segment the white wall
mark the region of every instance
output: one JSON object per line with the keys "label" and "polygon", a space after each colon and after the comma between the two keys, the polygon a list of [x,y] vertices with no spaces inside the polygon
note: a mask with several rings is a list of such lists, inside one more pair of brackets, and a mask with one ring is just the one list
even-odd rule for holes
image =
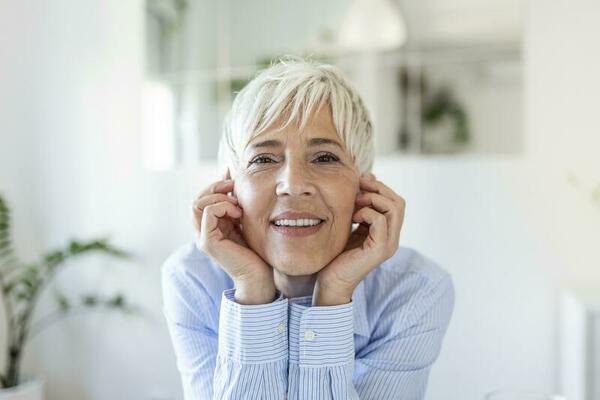
{"label": "white wall", "polygon": [[[48,2],[33,1],[2,3],[0,28],[2,64],[0,160],[1,186],[15,212],[18,248],[25,258],[33,258],[39,249],[63,245],[72,237],[84,239],[111,233],[116,243],[136,253],[139,260],[131,265],[94,257],[83,259],[57,274],[57,285],[71,295],[97,290],[109,295],[121,287],[127,288],[128,298],[152,311],[148,318],[127,319],[115,314],[76,316],[49,328],[32,341],[25,354],[24,371],[40,373],[48,379],[48,399],[114,399],[159,398],[162,390],[174,396],[178,390],[173,358],[160,311],[159,265],[170,250],[187,238],[186,201],[169,203],[170,194],[182,187],[185,193],[173,199],[188,199],[197,189],[186,175],[154,175],[140,170],[138,119],[141,53],[142,2],[100,1],[63,1]],[[43,295],[35,317],[41,317],[54,308],[51,287]],[[178,228],[168,227],[172,221],[181,221]],[[6,337],[3,324],[0,334],[3,343]]]}
{"label": "white wall", "polygon": [[523,200],[531,209],[530,217],[565,266],[559,270],[562,280],[570,286],[600,286],[600,253],[597,248],[600,235],[600,198],[595,204],[592,198],[593,186],[600,184],[600,120],[598,116],[600,105],[600,26],[597,22],[600,11],[600,3],[593,0],[561,1],[549,2],[534,0],[529,3],[526,48],[526,123],[528,152],[531,157],[531,166],[525,171],[529,176],[528,186],[519,188]]}
{"label": "white wall", "polygon": [[555,322],[554,307],[556,292],[554,277],[549,271],[549,256],[529,225],[524,223],[526,212],[510,193],[512,182],[519,177],[524,160],[520,158],[462,158],[444,157],[428,159],[394,159],[380,157],[375,173],[407,199],[406,219],[401,241],[417,248],[436,259],[451,272],[455,280],[457,293],[456,307],[440,357],[432,372],[427,398],[431,400],[464,399],[483,400],[484,393],[503,387],[524,388],[546,391],[554,391],[555,341]]}
{"label": "white wall", "polygon": [[[146,319],[128,319],[112,314],[77,316],[51,327],[34,340],[26,355],[25,370],[39,372],[48,378],[48,399],[159,399],[180,398],[181,392],[170,341],[160,313],[159,265],[172,249],[192,237],[187,206],[193,195],[219,175],[214,164],[166,173],[150,173],[140,169],[139,138],[139,93],[142,65],[141,42],[142,2],[56,0],[51,3],[29,0],[5,6],[0,18],[0,37],[15,38],[2,43],[2,106],[0,133],[0,189],[12,197],[20,247],[28,251],[63,244],[70,236],[85,237],[110,233],[116,242],[139,255],[133,265],[90,257],[60,273],[57,285],[75,293],[96,289],[109,293],[120,287],[126,289],[130,298],[151,312]],[[454,275],[457,288],[457,304],[440,359],[432,371],[428,400],[481,400],[485,392],[507,385],[552,391],[556,389],[555,307],[556,279],[561,270],[552,247],[538,233],[533,215],[546,204],[532,203],[527,189],[534,186],[539,172],[527,158],[468,158],[400,159],[384,157],[377,160],[375,173],[407,199],[407,216],[401,240],[439,261]],[[598,103],[597,59],[589,57],[595,2],[579,0],[579,6],[589,8],[552,36],[569,56],[588,61],[582,74],[574,67],[567,67],[568,75],[555,82],[558,66],[548,66],[562,53],[546,45],[546,37],[569,7],[563,2],[548,11],[546,2],[533,0],[530,9],[533,23],[528,33],[528,134],[532,134],[533,151],[545,142],[545,132],[554,131],[566,147],[574,126],[582,142],[598,130],[593,107]],[[570,32],[590,40],[584,48],[564,45],[560,35]],[[577,92],[568,85],[574,78],[588,102],[577,105]],[[37,317],[53,307],[47,292]],[[551,101],[567,93],[571,97],[562,102],[570,114]],[[17,38],[23,38],[29,45],[24,53]],[[22,161],[22,169],[13,168],[15,157]],[[557,128],[549,117],[563,121]]]}
{"label": "white wall", "polygon": [[[597,22],[600,15],[600,3],[592,0],[562,1],[549,2],[540,0],[533,0],[529,2],[526,50],[526,126],[531,165],[523,172],[527,177],[516,192],[529,210],[529,219],[557,260],[556,273],[563,285],[586,291],[600,292],[600,252],[598,246],[600,235],[600,197],[594,201],[592,192],[596,186],[600,196],[600,120],[597,115],[600,102],[600,26]],[[572,318],[577,314],[565,314],[561,340],[566,344],[564,358],[559,360],[564,372],[557,385],[569,400],[582,400],[582,387],[574,383],[583,381],[583,377],[575,377],[573,372],[596,368],[600,358],[590,359],[587,364],[571,365],[578,355],[573,351],[581,340],[577,335],[579,327]],[[586,350],[589,356],[595,355],[592,350]],[[597,375],[588,379],[599,381]],[[598,398],[590,393],[588,399]]]}
{"label": "white wall", "polygon": [[[22,94],[33,92],[35,85],[31,79],[30,71],[33,57],[24,49],[31,45],[29,37],[24,13],[16,7],[0,7],[0,30],[3,35],[9,32],[20,40],[3,40],[0,44],[0,192],[13,210],[13,217],[20,219],[20,225],[15,228],[13,235],[20,250],[26,253],[39,247],[39,236],[34,232],[37,210],[32,209],[34,198],[27,195],[31,189],[34,172],[34,165],[31,154],[34,144],[32,127],[35,121],[31,116],[36,105],[36,99]],[[14,77],[23,77],[19,81]]]}

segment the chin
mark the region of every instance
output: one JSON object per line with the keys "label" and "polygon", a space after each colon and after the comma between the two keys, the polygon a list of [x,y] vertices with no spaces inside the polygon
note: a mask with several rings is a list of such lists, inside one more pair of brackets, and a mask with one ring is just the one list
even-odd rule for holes
{"label": "chin", "polygon": [[299,276],[310,275],[318,272],[324,267],[325,263],[319,263],[314,261],[292,260],[287,260],[275,259],[271,264],[276,270],[289,276]]}

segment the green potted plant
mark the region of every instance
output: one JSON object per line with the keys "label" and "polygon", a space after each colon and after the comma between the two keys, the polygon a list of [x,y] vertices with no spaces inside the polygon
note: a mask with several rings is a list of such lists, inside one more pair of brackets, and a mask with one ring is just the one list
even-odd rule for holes
{"label": "green potted plant", "polygon": [[86,241],[71,240],[65,248],[53,250],[43,254],[39,261],[31,263],[22,263],[17,257],[13,248],[10,232],[10,210],[0,193],[0,280],[1,296],[0,300],[3,304],[5,319],[0,326],[6,326],[6,347],[3,351],[6,355],[6,365],[0,368],[0,399],[39,400],[43,399],[43,382],[41,378],[28,375],[21,378],[20,371],[22,358],[27,342],[44,328],[66,316],[91,308],[117,309],[123,312],[130,313],[136,310],[127,304],[122,294],[107,298],[94,294],[86,294],[76,301],[70,300],[63,294],[55,290],[55,297],[58,307],[57,311],[48,315],[33,323],[32,316],[40,294],[66,261],[81,255],[94,252],[124,259],[131,257],[128,253],[111,245],[106,238]]}

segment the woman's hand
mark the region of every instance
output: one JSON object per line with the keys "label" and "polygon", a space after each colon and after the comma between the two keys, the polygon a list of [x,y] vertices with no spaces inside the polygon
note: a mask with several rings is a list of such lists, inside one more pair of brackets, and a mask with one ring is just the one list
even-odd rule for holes
{"label": "woman's hand", "polygon": [[236,302],[243,304],[262,304],[272,302],[275,296],[275,287],[272,268],[248,246],[242,235],[242,227],[240,222],[243,212],[236,197],[226,194],[233,191],[234,183],[227,170],[223,180],[213,183],[199,194],[193,204],[193,218],[197,247],[210,256],[221,266],[234,282],[236,288],[235,295]]}
{"label": "woman's hand", "polygon": [[313,296],[313,305],[333,305],[349,303],[355,288],[370,271],[394,254],[399,246],[400,231],[404,220],[405,200],[383,183],[376,180],[372,173],[368,177],[360,176],[360,187],[363,192],[357,195],[352,222],[361,224],[352,233],[343,252],[334,259],[318,273]]}

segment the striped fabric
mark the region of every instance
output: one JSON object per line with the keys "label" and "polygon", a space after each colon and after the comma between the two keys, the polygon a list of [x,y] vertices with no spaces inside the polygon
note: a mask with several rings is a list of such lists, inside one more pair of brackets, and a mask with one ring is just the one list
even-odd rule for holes
{"label": "striped fabric", "polygon": [[162,268],[163,311],[172,340],[178,369],[180,373],[185,400],[202,399],[394,399],[412,400],[424,399],[429,373],[441,350],[442,342],[454,308],[455,294],[451,275],[431,260],[411,248],[401,246],[395,254],[372,271],[355,290],[351,303],[333,306],[311,306],[311,296],[288,299],[277,293],[277,298],[271,303],[259,305],[241,305],[234,301],[235,288],[227,274],[191,242],[176,250],[165,262]]}

